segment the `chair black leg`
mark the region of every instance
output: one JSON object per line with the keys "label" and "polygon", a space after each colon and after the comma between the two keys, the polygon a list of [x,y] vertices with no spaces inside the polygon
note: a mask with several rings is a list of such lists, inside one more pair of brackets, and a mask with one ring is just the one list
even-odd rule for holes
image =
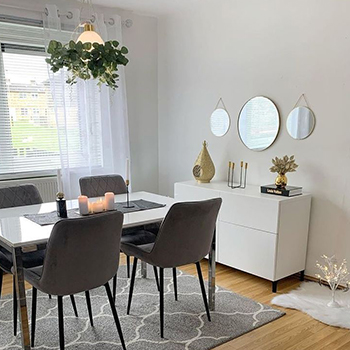
{"label": "chair black leg", "polygon": [[174,268],[172,269],[173,275],[173,281],[174,287],[175,301],[179,300],[178,299],[177,283],[177,273],[176,268]]}
{"label": "chair black leg", "polygon": [[70,298],[71,302],[74,312],[75,316],[78,317],[78,314],[76,305],[74,295],[70,295]]}
{"label": "chair black leg", "polygon": [[130,278],[130,256],[128,256],[126,257],[127,261],[127,278]]}
{"label": "chair black leg", "polygon": [[300,281],[304,281],[305,279],[305,270],[301,271],[300,272]]}
{"label": "chair black leg", "polygon": [[31,328],[31,347],[34,348],[35,340],[36,321],[37,302],[37,290],[34,286],[32,289],[32,303]]}
{"label": "chair black leg", "polygon": [[51,294],[49,294],[49,298],[51,301],[52,297]]}
{"label": "chair black leg", "polygon": [[156,266],[155,266],[153,266],[154,273],[157,286],[158,293],[160,290],[159,284],[158,271]]}
{"label": "chair black leg", "polygon": [[17,328],[18,310],[17,297],[16,288],[16,284],[15,277],[13,274],[13,314],[14,332],[14,336],[18,335],[17,334]]}
{"label": "chair black leg", "polygon": [[202,274],[201,267],[199,262],[196,263],[197,271],[198,275],[201,289],[203,299],[205,306],[206,311],[208,320],[211,321],[210,313],[209,309],[208,302],[205,289],[204,282]]}
{"label": "chair black leg", "polygon": [[134,287],[135,279],[136,275],[137,263],[138,259],[135,257],[134,257],[132,273],[131,277],[131,281],[129,290],[129,294],[127,310],[127,314],[129,315],[131,306],[132,299]]}
{"label": "chair black leg", "polygon": [[160,332],[161,338],[164,338],[164,268],[160,268],[160,309]]}
{"label": "chair black leg", "polygon": [[117,281],[117,275],[115,275],[113,279],[113,298],[114,302],[116,301],[116,297]]}
{"label": "chair black leg", "polygon": [[63,298],[62,296],[58,296],[57,298],[58,302],[58,313],[59,331],[59,336],[60,350],[64,350],[65,345],[63,344],[65,343],[64,338],[64,326],[63,307]]}
{"label": "chair black leg", "polygon": [[85,291],[86,300],[87,304],[88,312],[91,326],[94,327],[93,321],[92,310],[91,304],[90,295],[89,291]]}
{"label": "chair black leg", "polygon": [[3,271],[4,270],[0,269],[0,297],[1,299],[2,291],[3,277]]}
{"label": "chair black leg", "polygon": [[120,339],[123,350],[126,350],[126,348],[122,331],[116,308],[111,292],[110,287],[108,283],[106,283],[105,286],[107,294],[112,311],[116,325]]}

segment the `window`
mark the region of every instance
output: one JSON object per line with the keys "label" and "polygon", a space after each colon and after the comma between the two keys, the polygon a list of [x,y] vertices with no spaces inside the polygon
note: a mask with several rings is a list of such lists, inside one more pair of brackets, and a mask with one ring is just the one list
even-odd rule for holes
{"label": "window", "polygon": [[[54,106],[51,94],[47,67],[43,53],[39,54],[26,46],[24,50],[20,45],[16,49],[12,44],[10,48],[2,43],[2,68],[6,84],[7,100],[7,106],[0,107],[0,113],[5,110],[5,120],[10,114],[6,114],[6,109],[11,110],[12,117],[8,119],[6,135],[0,135],[0,170],[0,176],[6,174],[13,174],[53,170],[58,168],[60,163],[58,139],[54,113]],[[31,98],[38,95],[38,91],[42,93],[43,99]],[[50,111],[46,116],[44,112],[46,109]]]}
{"label": "window", "polygon": [[[21,115],[23,116],[27,116],[28,114],[28,108],[21,108]],[[11,105],[10,108],[12,107]]]}
{"label": "window", "polygon": [[[0,40],[1,44],[0,61],[0,96],[4,96],[0,101],[0,179],[20,177],[24,174],[34,176],[40,173],[54,172],[61,165],[60,148],[58,137],[57,122],[64,133],[69,134],[69,145],[62,142],[63,152],[69,150],[70,158],[70,168],[83,167],[92,161],[94,167],[102,167],[101,124],[100,102],[97,97],[93,115],[95,119],[86,127],[85,105],[78,91],[77,85],[70,86],[65,84],[62,89],[62,82],[67,80],[57,73],[52,81],[45,59],[43,28],[26,25],[2,22],[0,18]],[[61,41],[70,41],[71,33],[60,31]],[[91,147],[87,147],[87,139],[94,140]],[[55,101],[51,92],[55,91]]]}

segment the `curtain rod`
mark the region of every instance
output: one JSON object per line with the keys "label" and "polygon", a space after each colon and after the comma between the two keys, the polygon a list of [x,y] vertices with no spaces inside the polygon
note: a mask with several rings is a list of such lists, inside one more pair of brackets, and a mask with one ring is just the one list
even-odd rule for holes
{"label": "curtain rod", "polygon": [[[0,14],[0,21],[12,23],[16,23],[21,22],[21,23],[39,27],[43,25],[43,21],[41,20],[21,17],[17,16],[7,15]],[[0,5],[8,8],[12,8],[18,10],[24,10],[33,12],[38,13],[44,13],[48,16],[48,10],[45,8],[44,12],[40,12],[40,11],[36,9],[32,9],[24,7],[14,6],[6,4],[0,4]],[[122,20],[122,25],[130,29],[133,25],[133,19]],[[67,17],[67,19],[73,19],[73,14],[70,10],[65,13],[61,13],[58,9],[58,15]],[[113,18],[108,18],[110,19],[106,19],[105,23],[113,26],[115,22]],[[95,20],[95,16],[92,16],[91,21],[94,22]]]}

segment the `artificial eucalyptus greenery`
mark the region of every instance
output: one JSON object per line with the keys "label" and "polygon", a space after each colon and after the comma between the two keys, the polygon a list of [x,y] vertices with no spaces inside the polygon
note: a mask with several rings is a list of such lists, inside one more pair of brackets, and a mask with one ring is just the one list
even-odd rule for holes
{"label": "artificial eucalyptus greenery", "polygon": [[67,83],[71,85],[77,82],[77,77],[87,81],[92,78],[98,80],[98,86],[105,84],[113,89],[117,88],[117,81],[119,76],[117,73],[119,65],[127,65],[129,61],[125,56],[129,50],[124,46],[119,49],[119,45],[118,41],[108,41],[104,44],[75,42],[71,41],[65,45],[52,39],[49,44],[47,52],[52,56],[45,61],[51,66],[51,70],[55,73],[61,69],[66,68],[70,74]]}
{"label": "artificial eucalyptus greenery", "polygon": [[290,158],[286,155],[282,158],[275,157],[272,161],[273,165],[270,169],[271,172],[276,172],[279,174],[284,175],[289,172],[295,172],[298,167],[298,166],[295,162],[295,158],[293,154]]}

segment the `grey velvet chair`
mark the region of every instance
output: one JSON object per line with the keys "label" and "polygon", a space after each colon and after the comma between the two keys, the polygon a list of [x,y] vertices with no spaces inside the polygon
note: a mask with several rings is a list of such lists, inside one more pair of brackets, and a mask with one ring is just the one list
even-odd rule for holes
{"label": "grey velvet chair", "polygon": [[39,204],[43,203],[41,196],[37,188],[32,184],[25,184],[23,185],[0,188],[0,209],[6,208],[23,206],[30,205]]}
{"label": "grey velvet chair", "polygon": [[[23,185],[0,188],[0,209],[31,205],[44,203],[37,188],[32,184],[25,184]],[[4,272],[10,274],[12,273],[13,261],[12,253],[0,246],[0,298],[2,289],[3,275]],[[30,268],[42,265],[45,257],[45,250],[39,250],[32,252],[23,254],[23,264],[24,268]],[[15,278],[13,274],[13,311],[14,335],[18,334],[17,333],[17,298],[15,284]],[[70,296],[74,311],[76,316],[78,316],[74,296]]]}
{"label": "grey velvet chair", "polygon": [[127,311],[129,315],[130,310],[135,280],[137,264],[138,258],[154,266],[160,268],[160,279],[159,283],[160,297],[160,329],[161,337],[164,338],[164,268],[175,268],[179,266],[192,263],[196,264],[202,294],[208,319],[210,322],[210,314],[200,265],[200,261],[209,253],[213,238],[218,214],[222,201],[221,197],[204,201],[177,203],[172,206],[162,223],[156,241],[153,243],[142,245],[136,245],[129,243],[122,243],[121,248],[127,254],[134,257]]}
{"label": "grey velvet chair", "polygon": [[[25,184],[24,185],[0,188],[0,209],[30,205],[39,204],[43,203],[42,199],[38,190],[33,184]],[[13,260],[12,253],[0,246],[0,298],[1,296],[3,277],[4,272],[10,274],[13,266]],[[42,265],[44,258],[45,252],[44,250],[37,251],[23,254],[23,263],[24,267],[28,268]],[[17,335],[17,299],[15,285],[15,278],[13,275],[13,309],[14,335]]]}
{"label": "grey velvet chair", "polygon": [[82,195],[85,195],[91,198],[96,197],[103,196],[107,192],[112,192],[116,194],[122,194],[127,192],[127,188],[124,180],[122,176],[118,175],[100,175],[98,176],[91,176],[83,177],[79,179],[80,190]]}
{"label": "grey velvet chair", "polygon": [[64,349],[64,328],[63,305],[63,296],[84,292],[101,286],[105,287],[123,349],[126,349],[121,328],[113,298],[108,281],[114,277],[117,273],[119,262],[120,241],[123,221],[123,213],[115,211],[82,218],[62,220],[55,224],[48,242],[43,266],[24,270],[24,277],[33,287],[32,310],[32,332],[31,339],[33,348],[35,339],[36,315],[37,290],[57,296],[58,304],[59,337],[60,349]]}
{"label": "grey velvet chair", "polygon": [[[114,175],[87,176],[79,179],[80,189],[81,194],[91,198],[104,196],[105,192],[112,192],[115,194],[123,194],[127,192],[125,181],[122,176],[116,174]],[[140,228],[134,229],[133,228],[124,230],[122,236],[122,242],[127,242],[135,244],[146,244],[154,242],[156,238],[157,227],[147,228],[147,230],[140,230]],[[130,278],[130,257],[127,255],[127,274]],[[113,295],[115,295],[116,285],[116,278],[113,281]]]}

